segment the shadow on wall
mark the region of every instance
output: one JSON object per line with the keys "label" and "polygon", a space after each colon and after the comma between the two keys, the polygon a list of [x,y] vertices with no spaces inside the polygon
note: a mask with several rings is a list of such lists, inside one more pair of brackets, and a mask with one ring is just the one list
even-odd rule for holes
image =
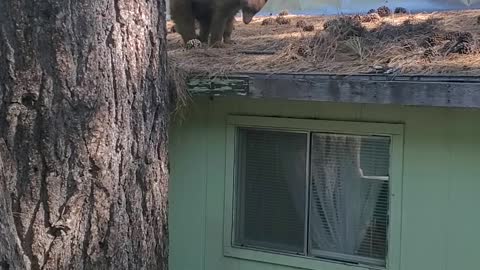
{"label": "shadow on wall", "polygon": [[[386,5],[393,9],[393,8],[401,6],[413,12],[444,10],[452,10],[472,8],[480,8],[480,0],[270,0],[259,15],[268,15],[271,13],[277,13],[283,10],[287,10],[292,13],[297,14],[305,14],[309,15],[324,14],[331,15],[345,13],[365,13],[370,9],[375,9],[381,6]],[[168,16],[168,8],[170,0],[166,0],[167,4],[167,18]]]}

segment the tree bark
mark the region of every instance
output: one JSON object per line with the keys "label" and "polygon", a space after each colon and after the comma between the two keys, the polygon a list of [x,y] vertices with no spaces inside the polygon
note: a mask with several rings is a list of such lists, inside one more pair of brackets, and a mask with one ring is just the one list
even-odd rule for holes
{"label": "tree bark", "polygon": [[169,104],[166,71],[165,0],[0,0],[0,270],[15,269],[167,269],[167,241],[168,142]]}

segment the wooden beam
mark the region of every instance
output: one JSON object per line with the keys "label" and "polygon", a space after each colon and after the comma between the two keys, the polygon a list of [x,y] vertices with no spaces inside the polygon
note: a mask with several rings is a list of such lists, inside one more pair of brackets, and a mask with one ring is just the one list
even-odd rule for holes
{"label": "wooden beam", "polygon": [[239,96],[245,96],[248,94],[250,77],[246,76],[236,76],[234,77],[192,77],[188,80],[187,85],[189,92],[194,95],[226,96],[236,95]]}
{"label": "wooden beam", "polygon": [[[265,74],[253,73],[251,74],[242,74],[239,78],[248,81],[248,88],[244,83],[237,83],[235,90],[238,95],[247,96],[253,98],[260,98],[294,100],[373,104],[386,104],[443,107],[474,108],[480,108],[480,77],[457,76],[395,76],[373,75],[336,75],[314,74]],[[231,95],[233,90],[226,94],[222,94],[221,90],[210,90],[217,95]],[[217,83],[222,78],[217,78]],[[230,76],[230,80],[235,78]]]}

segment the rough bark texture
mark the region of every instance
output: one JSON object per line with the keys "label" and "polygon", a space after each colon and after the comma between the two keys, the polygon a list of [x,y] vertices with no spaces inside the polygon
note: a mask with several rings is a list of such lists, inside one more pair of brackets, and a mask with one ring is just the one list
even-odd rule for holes
{"label": "rough bark texture", "polygon": [[169,110],[166,71],[165,26],[165,4],[163,0],[0,0],[0,269],[167,269],[167,193],[168,187],[167,130]]}

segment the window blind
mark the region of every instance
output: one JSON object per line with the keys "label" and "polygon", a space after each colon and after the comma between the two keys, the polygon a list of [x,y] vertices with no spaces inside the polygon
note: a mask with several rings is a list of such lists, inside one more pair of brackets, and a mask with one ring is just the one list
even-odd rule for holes
{"label": "window blind", "polygon": [[286,132],[246,129],[241,129],[239,133],[238,148],[238,182],[237,217],[236,244],[239,245],[282,250],[297,253],[304,253],[305,223],[307,134]]}

